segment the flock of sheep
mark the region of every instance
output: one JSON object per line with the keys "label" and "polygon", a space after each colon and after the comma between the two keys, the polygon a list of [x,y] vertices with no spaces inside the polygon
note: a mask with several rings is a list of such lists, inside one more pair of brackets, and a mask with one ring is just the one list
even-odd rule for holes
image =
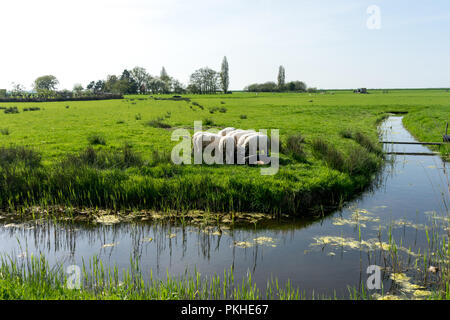
{"label": "flock of sheep", "polygon": [[266,164],[270,162],[269,157],[270,140],[268,136],[254,130],[245,130],[228,127],[218,132],[217,134],[208,132],[196,132],[193,137],[194,153],[202,153],[206,150],[211,153],[215,153],[215,157],[219,156],[218,159],[226,159],[226,164],[243,164],[247,163],[252,164]]}

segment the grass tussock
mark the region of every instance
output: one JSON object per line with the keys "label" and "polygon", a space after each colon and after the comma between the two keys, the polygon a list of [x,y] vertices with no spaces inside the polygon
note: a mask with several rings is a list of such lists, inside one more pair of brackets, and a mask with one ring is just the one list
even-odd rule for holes
{"label": "grass tussock", "polygon": [[70,155],[60,163],[63,168],[70,166],[81,167],[85,166],[98,169],[125,169],[131,167],[139,167],[144,163],[141,156],[133,151],[131,145],[125,144],[122,148],[116,151],[99,150],[89,147],[75,155]]}
{"label": "grass tussock", "polygon": [[367,148],[355,147],[349,150],[346,156],[335,147],[332,145],[321,139],[315,139],[312,143],[312,147],[316,156],[317,157],[324,160],[327,164],[329,166],[334,169],[348,174],[351,176],[360,176],[369,177],[379,169],[383,163],[382,158],[370,152]]}
{"label": "grass tussock", "polygon": [[282,149],[284,153],[294,158],[295,160],[300,161],[305,161],[306,157],[306,153],[304,149],[305,138],[300,134],[289,135]]}
{"label": "grass tussock", "polygon": [[35,150],[31,149],[21,146],[15,146],[11,147],[0,147],[0,167],[5,168],[15,167],[23,165],[27,168],[36,168],[40,166],[41,161],[41,157],[40,153],[36,152]]}
{"label": "grass tussock", "polygon": [[15,106],[13,107],[9,107],[4,109],[4,113],[7,114],[18,114],[19,112],[18,108]]}
{"label": "grass tussock", "polygon": [[94,133],[94,134],[89,135],[87,139],[90,145],[106,145],[106,139],[102,134],[98,133]]}
{"label": "grass tussock", "polygon": [[323,159],[327,164],[327,165],[336,170],[341,171],[345,171],[345,161],[344,157],[340,151],[335,147],[331,145],[321,138],[317,138],[312,141],[311,145],[316,157]]}
{"label": "grass tussock", "polygon": [[172,126],[162,121],[165,119],[163,117],[159,117],[157,118],[156,118],[147,122],[146,121],[146,125],[154,128],[159,128],[168,129]]}
{"label": "grass tussock", "polygon": [[203,124],[206,126],[214,126],[215,124],[214,120],[211,118],[206,118],[203,120]]}
{"label": "grass tussock", "polygon": [[354,140],[364,148],[370,152],[381,156],[383,153],[382,149],[379,145],[375,143],[368,137],[364,134],[360,132],[356,132],[354,135]]}

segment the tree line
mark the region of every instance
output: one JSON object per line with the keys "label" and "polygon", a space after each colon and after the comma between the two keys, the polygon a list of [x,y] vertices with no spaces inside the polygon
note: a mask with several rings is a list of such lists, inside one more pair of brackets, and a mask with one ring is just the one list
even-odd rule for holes
{"label": "tree line", "polygon": [[270,81],[263,83],[257,83],[249,85],[243,89],[246,91],[251,92],[310,92],[314,92],[318,90],[315,88],[308,88],[304,82],[300,81],[293,81],[286,83],[286,72],[284,66],[280,66],[278,72],[277,78],[277,82]]}
{"label": "tree line", "polygon": [[[48,75],[42,76],[36,79],[33,84],[33,92],[27,92],[22,85],[13,83],[12,90],[0,90],[0,98],[14,97],[18,98],[27,99],[37,98],[42,99],[67,99],[114,95],[115,96],[121,96],[127,94],[182,94],[186,93],[201,94],[213,94],[219,92],[230,93],[229,88],[230,79],[229,74],[229,66],[227,56],[222,59],[221,70],[218,72],[208,67],[200,68],[191,74],[187,87],[178,80],[168,75],[166,70],[163,66],[158,76],[152,76],[145,68],[137,66],[130,70],[124,69],[121,75],[108,75],[105,79],[95,80],[88,83],[84,88],[82,84],[75,84],[72,91],[68,90],[57,91],[57,87],[59,83],[58,79],[52,75]],[[315,88],[308,88],[304,82],[300,81],[293,81],[286,83],[286,74],[284,66],[280,66],[278,72],[277,83],[273,82],[269,82],[249,85],[243,90],[251,92],[282,92],[289,91],[302,92],[315,90]]]}

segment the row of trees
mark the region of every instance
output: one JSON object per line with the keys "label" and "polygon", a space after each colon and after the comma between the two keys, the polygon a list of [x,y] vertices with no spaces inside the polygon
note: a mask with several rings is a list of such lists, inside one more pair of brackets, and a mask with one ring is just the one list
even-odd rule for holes
{"label": "row of trees", "polygon": [[225,56],[222,62],[221,72],[217,72],[207,67],[196,70],[190,77],[189,85],[186,88],[180,81],[169,76],[165,68],[163,67],[159,76],[153,76],[147,72],[145,68],[140,67],[136,67],[129,71],[125,69],[121,76],[109,75],[106,80],[91,81],[84,90],[81,84],[74,85],[74,93],[81,95],[87,92],[97,94],[107,93],[124,94],[145,94],[149,93],[156,94],[167,94],[171,93],[180,94],[188,92],[199,94],[209,94],[221,91],[228,94],[229,82],[229,68],[227,59]]}
{"label": "row of trees", "polygon": [[316,88],[308,88],[304,82],[300,81],[293,81],[286,83],[286,72],[284,66],[280,66],[278,72],[277,83],[270,81],[269,82],[252,84],[248,86],[243,90],[253,92],[284,92],[288,91],[293,92],[301,92],[312,91]]}
{"label": "row of trees", "polygon": [[[148,73],[146,69],[142,67],[136,67],[131,70],[125,69],[120,76],[114,75],[108,75],[105,80],[91,81],[85,88],[80,84],[76,84],[72,91],[65,90],[61,91],[56,91],[59,81],[54,75],[48,75],[37,78],[33,84],[34,91],[40,97],[45,97],[49,98],[57,96],[76,97],[83,97],[104,95],[111,94],[119,95],[130,94],[167,94],[171,93],[182,94],[187,92],[197,94],[212,94],[220,91],[224,93],[229,93],[229,65],[226,57],[223,57],[220,73],[208,67],[206,67],[196,70],[190,77],[189,83],[186,87],[179,81],[168,75],[167,70],[163,67],[158,77]],[[289,91],[300,92],[311,91],[315,88],[308,88],[304,82],[300,81],[293,81],[286,83],[286,72],[284,67],[280,65],[278,73],[277,83],[271,82],[252,84],[243,89],[250,92],[282,92]],[[19,84],[13,84],[13,89],[6,95],[15,96],[26,97],[34,94],[25,92],[24,87]]]}

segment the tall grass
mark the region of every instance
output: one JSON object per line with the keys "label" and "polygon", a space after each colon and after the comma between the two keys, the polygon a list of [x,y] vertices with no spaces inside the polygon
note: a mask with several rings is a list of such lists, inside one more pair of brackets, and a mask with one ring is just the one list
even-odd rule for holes
{"label": "tall grass", "polygon": [[147,300],[151,299],[164,300],[247,300],[272,299],[291,300],[304,298],[298,289],[293,288],[289,281],[285,286],[280,286],[277,280],[272,279],[267,282],[266,295],[262,294],[253,281],[250,271],[242,280],[235,279],[233,269],[225,270],[222,275],[202,276],[198,271],[190,272],[186,271],[184,275],[177,277],[173,277],[168,274],[165,280],[155,279],[150,270],[149,281],[144,280],[144,275],[139,266],[139,261],[130,259],[130,269],[120,270],[116,267],[104,268],[102,261],[95,257],[80,267],[81,273],[80,289],[68,289],[69,280],[62,265],[50,266],[44,256],[36,257],[32,256],[22,261],[9,257],[2,257],[0,263],[0,300],[25,300],[46,299],[52,300],[73,299],[91,299],[114,300],[118,299],[137,300]]}

